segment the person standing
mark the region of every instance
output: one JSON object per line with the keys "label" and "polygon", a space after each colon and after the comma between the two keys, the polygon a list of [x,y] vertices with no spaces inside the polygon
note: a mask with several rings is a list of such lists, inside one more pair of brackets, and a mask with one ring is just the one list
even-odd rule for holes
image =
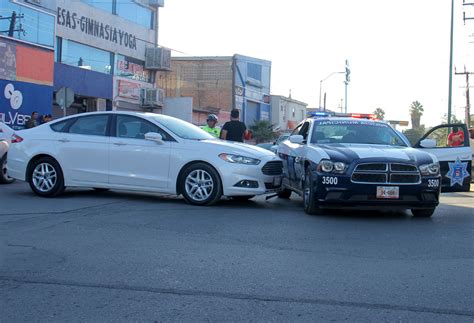
{"label": "person standing", "polygon": [[37,126],[38,124],[37,117],[38,119],[38,113],[39,112],[36,111],[32,112],[30,118],[27,122],[25,127],[27,128],[25,129],[33,128]]}
{"label": "person standing", "polygon": [[216,115],[214,114],[210,114],[207,119],[207,121],[206,119],[207,125],[206,125],[201,128],[215,137],[218,138],[220,138],[221,130],[221,128],[217,126],[216,125],[218,121],[218,119]]}
{"label": "person standing", "polygon": [[460,129],[456,126],[454,126],[451,133],[448,136],[448,146],[452,147],[463,146],[464,144],[464,133],[462,129]]}
{"label": "person standing", "polygon": [[233,109],[231,112],[231,120],[225,123],[222,128],[220,138],[224,140],[240,142],[244,142],[244,137],[247,133],[247,129],[244,123],[240,121],[240,115],[239,110]]}

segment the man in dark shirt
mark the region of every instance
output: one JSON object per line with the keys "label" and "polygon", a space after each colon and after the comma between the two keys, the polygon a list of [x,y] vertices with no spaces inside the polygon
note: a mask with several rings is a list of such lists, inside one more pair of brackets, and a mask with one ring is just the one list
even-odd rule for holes
{"label": "man in dark shirt", "polygon": [[246,132],[246,127],[244,123],[240,121],[239,114],[239,110],[233,109],[231,112],[231,121],[226,122],[222,128],[220,138],[224,140],[240,142],[244,142],[244,136]]}

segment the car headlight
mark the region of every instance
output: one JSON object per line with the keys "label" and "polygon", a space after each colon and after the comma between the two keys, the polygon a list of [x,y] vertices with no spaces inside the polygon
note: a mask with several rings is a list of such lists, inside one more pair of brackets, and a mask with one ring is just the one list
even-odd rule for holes
{"label": "car headlight", "polygon": [[420,171],[423,176],[430,176],[439,175],[440,173],[440,168],[439,163],[430,163],[432,164],[428,164],[420,165],[419,167]]}
{"label": "car headlight", "polygon": [[342,162],[333,162],[329,160],[321,160],[318,167],[318,170],[327,173],[332,173],[330,172],[339,173],[343,173],[346,169],[346,164]]}
{"label": "car headlight", "polygon": [[261,162],[260,161],[259,159],[239,155],[222,153],[218,156],[225,161],[232,163],[246,164],[249,165],[257,165]]}

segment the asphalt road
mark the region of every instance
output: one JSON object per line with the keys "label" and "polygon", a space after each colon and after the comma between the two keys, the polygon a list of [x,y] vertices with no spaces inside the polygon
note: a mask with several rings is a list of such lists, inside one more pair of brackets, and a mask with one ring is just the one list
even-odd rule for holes
{"label": "asphalt road", "polygon": [[245,203],[224,200],[214,207],[194,207],[175,197],[119,192],[98,193],[88,190],[70,190],[62,197],[51,199],[35,197],[25,183],[0,186],[0,322],[33,321],[348,321],[439,321],[472,322],[474,318],[474,234],[474,193],[443,194],[442,203],[432,219],[416,219],[403,212],[335,212],[313,217],[304,214],[300,198],[293,196],[290,201],[275,198],[268,201],[261,198]]}

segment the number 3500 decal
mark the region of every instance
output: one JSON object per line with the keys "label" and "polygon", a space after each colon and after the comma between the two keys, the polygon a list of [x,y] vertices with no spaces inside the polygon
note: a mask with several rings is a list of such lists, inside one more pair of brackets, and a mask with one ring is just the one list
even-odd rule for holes
{"label": "number 3500 decal", "polygon": [[437,188],[439,185],[439,179],[430,179],[432,180],[428,180],[428,187],[433,188]]}
{"label": "number 3500 decal", "polygon": [[338,179],[337,177],[333,177],[323,176],[322,179],[322,184],[331,185],[337,185],[338,183]]}

